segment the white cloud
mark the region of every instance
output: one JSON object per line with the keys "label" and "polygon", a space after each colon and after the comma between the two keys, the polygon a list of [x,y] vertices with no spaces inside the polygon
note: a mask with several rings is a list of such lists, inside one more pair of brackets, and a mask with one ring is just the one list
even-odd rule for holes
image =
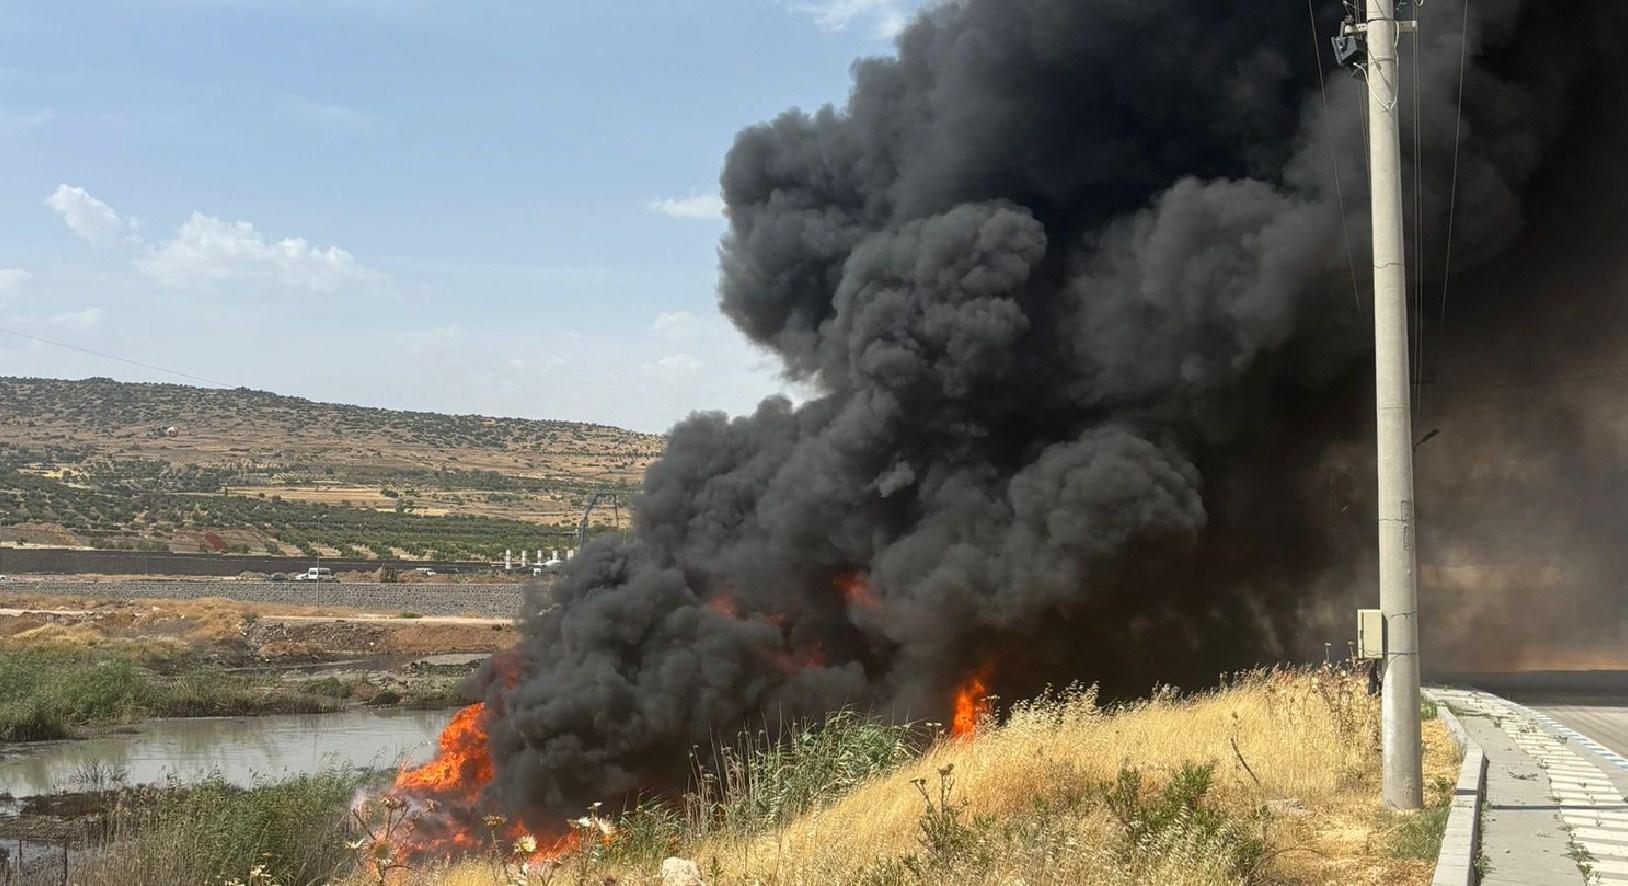
{"label": "white cloud", "polygon": [[375,121],[372,116],[363,112],[341,104],[316,100],[300,96],[287,96],[283,101],[284,110],[289,114],[312,124],[324,127],[344,129],[359,129],[370,125]]}
{"label": "white cloud", "polygon": [[103,318],[103,309],[99,307],[91,307],[78,311],[61,313],[40,318],[42,322],[53,325],[86,328],[99,325]]}
{"label": "white cloud", "polygon": [[49,109],[36,109],[24,110],[5,108],[0,108],[0,134],[21,133],[44,126],[56,118],[54,112]]}
{"label": "white cloud", "polygon": [[122,218],[107,204],[91,195],[82,187],[63,184],[43,201],[46,206],[56,211],[72,232],[98,248],[110,247],[134,236],[135,224]]}
{"label": "white cloud", "polygon": [[654,362],[653,369],[662,373],[687,373],[696,372],[704,368],[705,364],[701,360],[690,354],[684,353],[676,353],[663,356]]}
{"label": "white cloud", "polygon": [[298,237],[269,242],[249,221],[226,221],[194,211],[169,242],[155,246],[138,235],[135,224],[80,187],[63,184],[43,202],[56,211],[75,234],[100,248],[120,244],[135,252],[134,267],[139,273],[163,285],[173,287],[196,287],[225,282],[259,282],[326,293],[346,286],[382,280],[385,275],[358,262],[350,253],[334,245],[323,250]]}
{"label": "white cloud", "polygon": [[859,22],[869,22],[876,37],[890,39],[898,35],[908,23],[912,13],[923,4],[920,0],[800,0],[791,4],[792,10],[809,16],[821,28],[830,31],[842,31]]}
{"label": "white cloud", "polygon": [[676,312],[665,312],[658,315],[652,325],[652,329],[658,337],[670,342],[690,341],[697,337],[697,318],[689,311],[678,311]]}
{"label": "white cloud", "polygon": [[4,303],[17,294],[32,279],[33,274],[26,270],[20,269],[0,268],[0,303]]}
{"label": "white cloud", "polygon": [[716,194],[693,195],[686,198],[665,198],[648,201],[646,207],[650,210],[669,217],[683,219],[721,219],[725,206],[722,197]]}
{"label": "white cloud", "polygon": [[172,241],[136,260],[137,270],[163,285],[179,287],[197,286],[233,280],[259,280],[326,293],[347,285],[377,280],[383,275],[357,262],[351,254],[333,245],[321,250],[302,238],[290,238],[270,243],[247,221],[231,222],[194,212]]}

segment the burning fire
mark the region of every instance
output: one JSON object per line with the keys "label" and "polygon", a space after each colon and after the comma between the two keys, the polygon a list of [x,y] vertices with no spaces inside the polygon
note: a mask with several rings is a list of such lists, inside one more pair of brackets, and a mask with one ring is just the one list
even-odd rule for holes
{"label": "burning fire", "polygon": [[737,620],[741,619],[739,604],[733,596],[727,593],[719,593],[707,599],[706,604],[712,611],[726,618]]}
{"label": "burning fire", "polygon": [[875,609],[879,603],[869,583],[867,576],[859,572],[840,574],[836,580],[836,587],[850,606],[865,609]]}
{"label": "burning fire", "polygon": [[438,738],[438,752],[435,758],[422,766],[400,772],[394,782],[394,791],[417,796],[427,795],[441,802],[460,800],[467,803],[475,802],[482,788],[493,778],[493,766],[487,746],[486,705],[478,703],[459,710]]}
{"label": "burning fire", "polygon": [[573,824],[573,830],[560,837],[535,838],[523,822],[481,814],[478,805],[483,787],[493,779],[494,767],[488,748],[487,709],[482,702],[460,709],[438,737],[438,751],[433,760],[398,773],[387,800],[409,810],[410,824],[392,837],[403,855],[413,858],[445,858],[498,848],[532,865],[547,863],[579,847],[583,829],[596,828],[608,841],[610,832],[608,824],[592,816]]}
{"label": "burning fire", "polygon": [[978,668],[957,687],[954,697],[954,711],[951,722],[951,737],[957,739],[968,738],[976,732],[982,722],[992,714],[988,685],[993,667],[987,664]]}

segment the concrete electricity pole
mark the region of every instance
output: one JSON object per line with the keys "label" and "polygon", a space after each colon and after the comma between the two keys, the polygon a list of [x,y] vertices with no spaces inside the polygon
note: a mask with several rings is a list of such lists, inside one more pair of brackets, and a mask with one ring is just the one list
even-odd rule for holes
{"label": "concrete electricity pole", "polygon": [[1395,16],[1395,0],[1367,0],[1366,31],[1367,66],[1366,71],[1370,128],[1371,203],[1374,251],[1380,608],[1384,619],[1384,664],[1382,690],[1383,801],[1395,809],[1416,809],[1422,805],[1420,682],[1411,405],[1401,167],[1398,50],[1402,28]]}

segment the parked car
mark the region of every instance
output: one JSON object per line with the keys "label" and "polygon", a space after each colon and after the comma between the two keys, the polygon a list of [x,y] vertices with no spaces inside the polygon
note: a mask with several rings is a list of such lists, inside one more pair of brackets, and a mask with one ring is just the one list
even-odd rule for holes
{"label": "parked car", "polygon": [[274,582],[283,582],[288,580],[288,576],[285,574],[280,572],[276,572],[268,575],[268,580]]}
{"label": "parked car", "polygon": [[294,576],[294,581],[334,582],[338,581],[331,568],[325,567],[312,567],[303,573],[299,573]]}

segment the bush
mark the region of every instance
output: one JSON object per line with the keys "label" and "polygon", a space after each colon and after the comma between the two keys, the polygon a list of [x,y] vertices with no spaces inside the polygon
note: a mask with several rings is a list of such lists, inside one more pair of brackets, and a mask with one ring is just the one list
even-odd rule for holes
{"label": "bush", "polygon": [[718,746],[710,764],[698,763],[694,791],[690,797],[691,815],[704,829],[714,824],[736,832],[747,833],[781,825],[822,803],[829,802],[876,775],[887,772],[916,755],[927,742],[926,732],[914,724],[894,725],[850,711],[839,711],[822,720],[793,724],[779,739],[764,731],[740,733],[734,743]]}
{"label": "bush", "polygon": [[211,884],[242,874],[256,864],[264,865],[275,883],[302,886],[326,882],[347,867],[352,857],[343,843],[349,831],[348,809],[358,790],[375,779],[373,773],[350,769],[338,769],[279,782],[259,782],[247,790],[230,785],[217,775],[191,787],[171,783],[148,802],[131,805],[116,812],[113,848],[91,859],[83,870],[75,871],[71,882],[95,886],[136,883]]}
{"label": "bush", "polygon": [[5,687],[4,699],[0,701],[0,741],[27,741],[66,738],[75,725],[125,719],[138,712],[146,681],[133,663],[125,659],[90,660],[75,653],[50,649],[0,650],[0,686]]}
{"label": "bush", "polygon": [[1238,827],[1222,812],[1205,802],[1213,781],[1215,765],[1184,762],[1168,783],[1156,792],[1144,791],[1140,773],[1131,767],[1122,768],[1116,781],[1105,789],[1105,806],[1124,827],[1127,847],[1132,853],[1161,854],[1178,845],[1207,847],[1236,874],[1243,875],[1251,871],[1265,854],[1266,846],[1262,839]]}
{"label": "bush", "polygon": [[147,716],[180,717],[241,716],[323,713],[337,710],[343,706],[335,697],[305,692],[273,682],[262,682],[246,678],[207,672],[193,672],[170,681],[152,683],[143,700],[143,709]]}
{"label": "bush", "polygon": [[93,657],[88,653],[56,647],[0,650],[0,686],[5,690],[0,702],[0,741],[36,741],[71,737],[75,728],[95,724],[124,722],[145,717],[236,716],[278,713],[317,713],[335,710],[342,706],[335,698],[303,692],[279,683],[206,671],[193,672],[171,680],[156,679],[129,657]]}

